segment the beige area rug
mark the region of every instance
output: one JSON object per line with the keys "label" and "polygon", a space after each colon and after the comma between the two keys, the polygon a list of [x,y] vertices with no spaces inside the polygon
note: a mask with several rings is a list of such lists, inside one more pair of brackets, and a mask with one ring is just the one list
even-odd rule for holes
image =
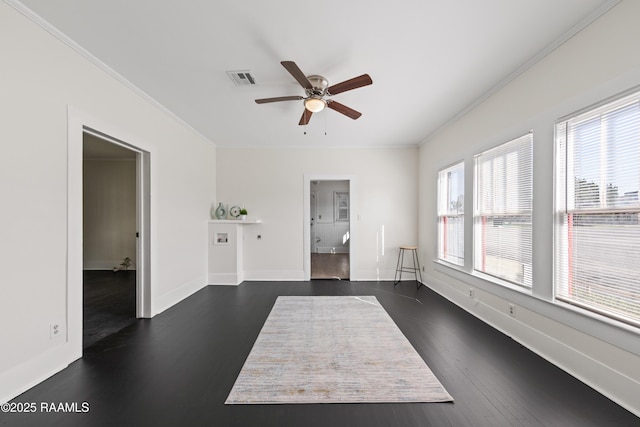
{"label": "beige area rug", "polygon": [[374,296],[314,296],[308,297],[286,296],[278,298],[255,343],[225,403],[232,404],[350,403],[411,402],[442,402],[454,401]]}

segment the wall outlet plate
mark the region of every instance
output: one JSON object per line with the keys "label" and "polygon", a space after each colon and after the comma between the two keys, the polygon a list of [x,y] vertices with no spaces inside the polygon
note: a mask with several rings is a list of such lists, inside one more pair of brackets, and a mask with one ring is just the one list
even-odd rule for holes
{"label": "wall outlet plate", "polygon": [[50,339],[53,339],[57,337],[62,335],[62,330],[60,324],[60,323],[55,322],[57,323],[51,323],[50,326]]}

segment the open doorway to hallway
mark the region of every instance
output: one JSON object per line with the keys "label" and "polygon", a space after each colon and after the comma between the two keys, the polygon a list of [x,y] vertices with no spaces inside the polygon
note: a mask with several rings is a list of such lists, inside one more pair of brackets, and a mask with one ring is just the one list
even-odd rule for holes
{"label": "open doorway to hallway", "polygon": [[137,320],[136,278],[138,261],[137,222],[138,191],[137,186],[137,152],[116,144],[86,131],[83,135],[83,335],[83,351],[100,340],[122,329]]}
{"label": "open doorway to hallway", "polygon": [[311,267],[311,279],[333,279],[348,280],[350,276],[350,258],[351,236],[350,211],[350,182],[346,180],[311,180],[310,185],[310,245]]}

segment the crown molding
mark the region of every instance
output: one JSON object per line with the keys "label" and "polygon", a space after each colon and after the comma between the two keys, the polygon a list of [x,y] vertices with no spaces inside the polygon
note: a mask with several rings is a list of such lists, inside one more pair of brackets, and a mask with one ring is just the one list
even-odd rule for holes
{"label": "crown molding", "polygon": [[217,145],[203,134],[152,97],[81,46],[32,10],[27,7],[19,1],[15,0],[5,0],[3,1],[12,7],[79,54],[99,68],[101,70],[119,82],[155,107],[159,110],[215,147]]}
{"label": "crown molding", "polygon": [[438,134],[446,128],[460,119],[468,113],[491,97],[522,74],[576,35],[622,1],[623,0],[609,0],[596,9],[575,25],[551,43],[545,47],[519,67],[482,95],[469,104],[469,105],[431,132],[423,139],[419,146],[426,144]]}

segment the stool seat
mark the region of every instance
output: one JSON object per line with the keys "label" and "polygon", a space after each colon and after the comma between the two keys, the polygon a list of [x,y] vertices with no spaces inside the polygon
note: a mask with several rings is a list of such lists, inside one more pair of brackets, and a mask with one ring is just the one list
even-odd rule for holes
{"label": "stool seat", "polygon": [[[417,250],[417,246],[400,246],[399,249],[398,260],[396,270],[394,277],[394,288],[402,279],[402,273],[405,272],[413,273],[415,275],[415,279],[418,290],[422,284],[422,279],[421,272],[418,259]],[[410,251],[412,257],[413,265],[412,267],[404,266],[404,255],[405,251]],[[418,276],[420,279],[418,282]]]}

